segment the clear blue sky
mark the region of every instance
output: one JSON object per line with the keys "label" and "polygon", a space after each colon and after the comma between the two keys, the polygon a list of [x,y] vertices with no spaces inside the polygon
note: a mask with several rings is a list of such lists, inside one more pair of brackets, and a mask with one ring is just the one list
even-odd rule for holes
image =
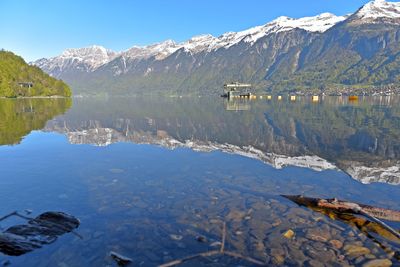
{"label": "clear blue sky", "polygon": [[194,35],[210,33],[216,36],[228,31],[239,31],[255,26],[264,24],[282,15],[296,18],[306,16],[311,16],[326,12],[342,15],[353,12],[369,0],[215,0],[107,0],[0,0],[0,47],[15,52],[29,61],[44,57],[59,55],[64,49],[88,46],[94,44],[98,44],[117,51],[124,50],[134,45],[144,45],[169,39],[177,41],[184,41]]}

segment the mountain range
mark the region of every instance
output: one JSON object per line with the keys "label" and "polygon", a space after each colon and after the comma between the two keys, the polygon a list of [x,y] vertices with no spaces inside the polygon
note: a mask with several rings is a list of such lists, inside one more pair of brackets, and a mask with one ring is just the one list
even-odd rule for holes
{"label": "mountain range", "polygon": [[400,82],[400,3],[377,0],[368,3],[352,14],[341,16],[325,13],[312,17],[298,18],[280,17],[264,25],[237,32],[228,32],[217,37],[208,34],[196,36],[182,43],[177,43],[171,40],[146,46],[135,46],[119,53],[100,46],[72,49],[68,49],[57,57],[40,59],[32,63],[48,73],[67,82],[76,93],[94,94],[105,93],[120,95],[129,95],[145,93],[190,94],[207,94],[220,93],[223,83],[231,81],[251,82],[256,90],[278,92],[286,91],[317,92],[330,92],[340,89],[358,90],[366,88],[396,88]]}

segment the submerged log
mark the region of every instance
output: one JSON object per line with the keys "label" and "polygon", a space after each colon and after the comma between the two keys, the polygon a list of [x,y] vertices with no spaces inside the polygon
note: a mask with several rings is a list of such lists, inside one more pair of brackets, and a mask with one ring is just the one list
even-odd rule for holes
{"label": "submerged log", "polygon": [[[299,205],[307,207],[327,215],[332,219],[338,219],[357,227],[362,231],[368,234],[372,232],[397,243],[400,243],[400,233],[379,219],[391,221],[400,222],[400,212],[398,211],[375,207],[367,205],[334,199],[326,199],[305,197],[300,195],[280,195],[294,202]],[[360,215],[368,219],[361,220],[353,215]]]}
{"label": "submerged log", "polygon": [[110,253],[111,258],[115,260],[119,267],[120,266],[125,266],[131,263],[132,261],[132,259],[122,255],[116,252],[112,251]]}
{"label": "submerged log", "polygon": [[363,204],[345,201],[339,200],[335,198],[333,199],[326,199],[305,197],[300,195],[282,195],[282,196],[291,200],[299,205],[308,206],[306,207],[313,206],[317,208],[329,209],[337,211],[337,212],[357,214],[362,212],[374,217],[377,218],[390,221],[400,222],[400,211],[393,210],[381,208]]}

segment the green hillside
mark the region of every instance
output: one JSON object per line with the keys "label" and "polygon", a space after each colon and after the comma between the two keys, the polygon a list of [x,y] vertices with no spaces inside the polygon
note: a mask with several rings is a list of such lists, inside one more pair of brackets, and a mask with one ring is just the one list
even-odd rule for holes
{"label": "green hillside", "polygon": [[8,51],[0,50],[0,97],[21,97],[44,96],[62,96],[67,97],[71,96],[71,91],[67,84],[60,80],[51,77],[39,68],[35,66],[28,65],[22,58]]}

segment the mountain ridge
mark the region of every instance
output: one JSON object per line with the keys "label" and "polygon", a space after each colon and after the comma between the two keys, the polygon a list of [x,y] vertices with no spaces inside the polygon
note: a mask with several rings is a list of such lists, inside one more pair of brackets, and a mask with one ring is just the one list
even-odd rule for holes
{"label": "mountain ridge", "polygon": [[[314,88],[324,91],[328,87],[366,87],[395,84],[400,82],[400,74],[393,70],[400,64],[396,57],[399,47],[392,43],[397,41],[397,27],[392,27],[391,33],[384,28],[388,25],[396,26],[400,24],[400,3],[377,0],[368,3],[352,14],[340,17],[329,13],[323,13],[317,16],[294,19],[282,16],[266,24],[237,32],[227,32],[218,37],[207,34],[195,36],[186,41],[179,43],[170,40],[146,46],[134,46],[124,51],[116,52],[97,46],[65,51],[73,51],[73,56],[68,58],[71,53],[64,52],[61,56],[38,60],[33,63],[52,75],[70,82],[77,92],[91,92],[106,91],[110,88],[115,88],[113,94],[124,94],[150,92],[167,92],[188,93],[192,92],[205,93],[216,92],[224,82],[231,80],[240,80],[253,83],[257,89],[275,91],[300,90]],[[372,76],[371,80],[363,79],[355,80],[348,77],[352,67],[356,68],[365,58],[382,57],[379,53],[389,59],[379,71],[368,65],[361,76]],[[322,49],[330,48],[330,55],[325,66],[307,60],[315,55],[321,55]],[[325,71],[325,80],[315,78],[320,71]],[[341,40],[330,33],[347,33]],[[352,38],[358,44],[336,51],[352,42]],[[337,67],[335,53],[344,61]],[[358,27],[369,30],[361,30],[362,38],[358,38]],[[331,46],[316,47],[319,42]],[[368,54],[372,47],[376,47],[374,54]],[[308,74],[308,69],[313,69],[315,75]],[[377,37],[369,38],[373,31]],[[380,42],[385,43],[379,52]],[[322,41],[330,38],[336,42]],[[371,64],[377,64],[378,58]],[[388,38],[388,34],[396,37]]]}
{"label": "mountain ridge", "polygon": [[[179,43],[169,39],[161,42],[143,46],[133,46],[123,51],[118,52],[111,50],[99,45],[92,45],[87,47],[77,48],[69,48],[62,52],[60,56],[49,58],[49,60],[63,58],[61,59],[75,58],[88,64],[88,70],[92,71],[120,56],[125,56],[129,58],[147,58],[154,56],[158,59],[162,59],[172,54],[182,48],[188,52],[197,53],[205,51],[210,51],[225,47],[226,48],[236,44],[242,40],[249,43],[254,43],[260,38],[272,33],[290,30],[296,28],[312,32],[323,32],[327,30],[338,22],[344,20],[347,16],[339,16],[329,13],[323,13],[312,17],[305,17],[297,19],[284,16],[279,17],[272,21],[260,26],[256,26],[239,32],[227,32],[217,37],[210,34],[206,34],[196,35],[183,42]],[[43,61],[45,57],[32,62],[40,67],[44,65]],[[100,61],[88,60],[94,57],[99,57]]]}

